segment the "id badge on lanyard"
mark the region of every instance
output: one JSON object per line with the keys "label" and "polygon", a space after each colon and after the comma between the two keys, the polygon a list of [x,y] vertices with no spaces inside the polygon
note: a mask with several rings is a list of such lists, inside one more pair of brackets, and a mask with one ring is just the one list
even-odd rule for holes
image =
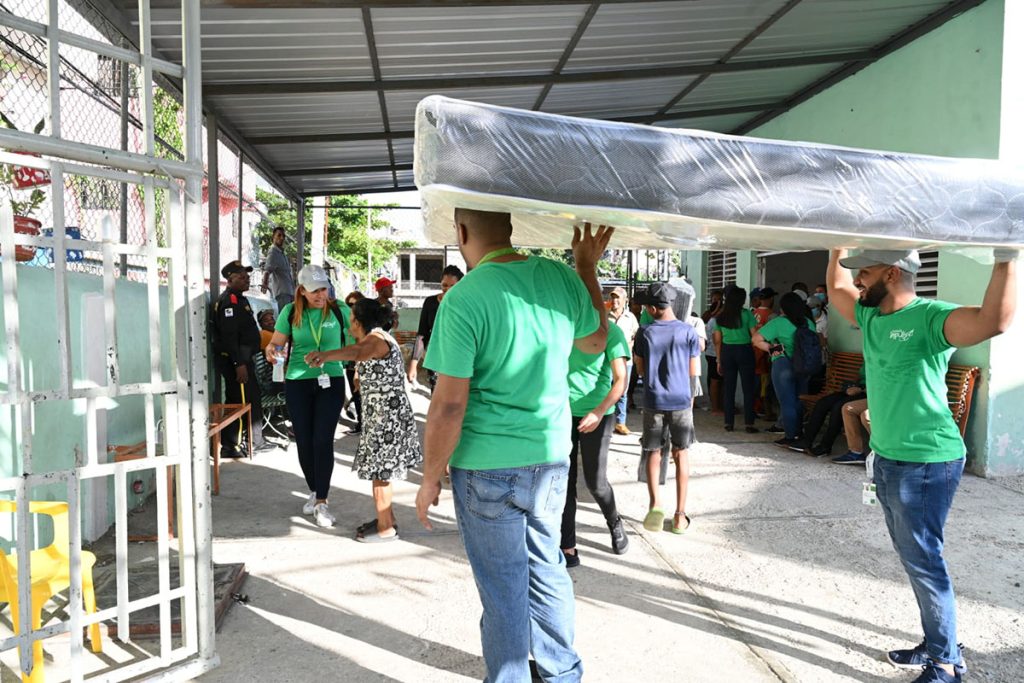
{"label": "id badge on lanyard", "polygon": [[[324,318],[326,314],[322,313],[319,330],[314,330],[311,319],[308,320],[312,337],[316,343],[318,352],[320,350]],[[322,389],[329,389],[331,386],[331,377],[322,369],[320,374],[317,379],[319,387]]]}

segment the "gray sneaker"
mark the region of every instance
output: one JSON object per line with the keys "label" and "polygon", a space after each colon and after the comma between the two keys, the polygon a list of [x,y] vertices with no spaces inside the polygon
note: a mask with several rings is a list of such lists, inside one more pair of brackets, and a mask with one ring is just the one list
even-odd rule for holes
{"label": "gray sneaker", "polygon": [[308,498],[304,504],[301,512],[305,515],[312,515],[316,504],[316,497],[315,492],[310,492]]}

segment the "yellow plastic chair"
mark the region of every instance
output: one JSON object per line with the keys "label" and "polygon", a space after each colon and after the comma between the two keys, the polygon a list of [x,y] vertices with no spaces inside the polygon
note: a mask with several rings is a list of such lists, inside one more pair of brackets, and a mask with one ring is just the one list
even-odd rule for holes
{"label": "yellow plastic chair", "polygon": [[[49,546],[32,551],[30,556],[32,608],[32,630],[40,629],[43,606],[53,597],[70,587],[69,528],[68,507],[65,502],[30,502],[30,513],[47,515],[52,519],[53,541]],[[9,602],[14,630],[20,634],[19,617],[17,559],[16,554],[8,555],[0,548],[0,602]],[[81,569],[84,605],[87,614],[96,613],[96,604],[92,571],[96,558],[94,554],[83,550],[81,554]],[[22,674],[22,682],[27,683],[43,683],[43,651],[41,639],[33,642],[33,674]],[[103,652],[99,624],[91,624],[88,632],[92,651],[96,653]],[[0,500],[0,513],[15,514],[16,502],[8,500]]]}

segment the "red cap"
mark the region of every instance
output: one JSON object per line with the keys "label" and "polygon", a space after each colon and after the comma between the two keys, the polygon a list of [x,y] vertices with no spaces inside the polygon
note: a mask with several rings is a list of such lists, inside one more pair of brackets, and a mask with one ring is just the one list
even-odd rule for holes
{"label": "red cap", "polygon": [[380,277],[374,284],[374,288],[378,291],[385,287],[389,286],[393,286],[398,281],[392,280],[386,277]]}

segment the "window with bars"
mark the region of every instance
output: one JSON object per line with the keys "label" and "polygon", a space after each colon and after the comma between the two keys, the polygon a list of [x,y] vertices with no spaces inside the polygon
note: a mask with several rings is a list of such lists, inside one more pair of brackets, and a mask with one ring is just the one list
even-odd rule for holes
{"label": "window with bars", "polygon": [[939,252],[937,250],[918,252],[922,263],[921,267],[917,274],[915,283],[917,295],[921,297],[935,299],[938,295]]}
{"label": "window with bars", "polygon": [[712,291],[724,288],[729,285],[735,284],[737,272],[737,252],[725,251],[708,251],[707,256],[707,262],[705,288],[706,303],[710,303],[710,295]]}

